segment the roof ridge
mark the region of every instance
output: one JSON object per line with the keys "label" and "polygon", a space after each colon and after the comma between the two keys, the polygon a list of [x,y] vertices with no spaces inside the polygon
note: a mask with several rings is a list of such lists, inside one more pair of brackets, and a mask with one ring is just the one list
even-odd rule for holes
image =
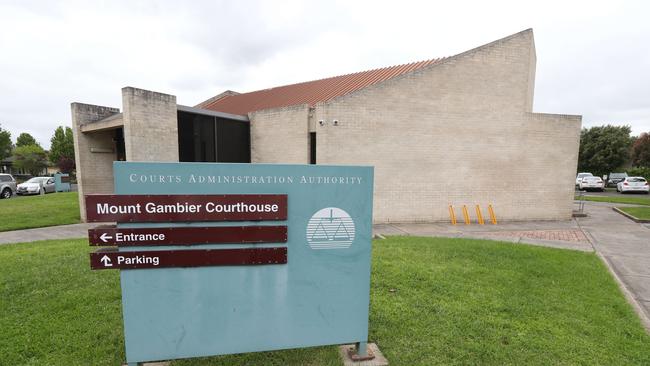
{"label": "roof ridge", "polygon": [[527,34],[532,37],[532,29],[530,28],[519,32],[448,57],[435,58],[353,72],[317,79],[282,85],[247,92],[235,95],[228,95],[221,98],[209,100],[200,104],[202,108],[235,114],[246,114],[258,110],[263,110],[301,104],[307,104],[311,106],[358,92],[364,89],[398,79],[427,70],[438,65],[452,61],[508,41],[514,38]]}

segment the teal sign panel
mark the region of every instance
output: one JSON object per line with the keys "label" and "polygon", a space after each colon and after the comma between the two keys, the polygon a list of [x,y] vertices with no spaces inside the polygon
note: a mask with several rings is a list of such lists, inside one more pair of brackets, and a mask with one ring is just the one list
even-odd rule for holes
{"label": "teal sign panel", "polygon": [[55,191],[58,192],[69,192],[71,189],[69,174],[60,173],[56,173],[54,174],[55,184]]}
{"label": "teal sign panel", "polygon": [[287,243],[226,244],[120,247],[119,251],[261,248],[287,247],[287,264],[120,270],[126,355],[128,364],[141,362],[361,342],[367,342],[371,253],[373,178],[373,167],[304,165],[114,162],[115,194],[147,195],[166,194],[287,194],[288,218],[280,221],[159,223],[121,223],[118,228],[150,228],[161,227],[287,225]]}

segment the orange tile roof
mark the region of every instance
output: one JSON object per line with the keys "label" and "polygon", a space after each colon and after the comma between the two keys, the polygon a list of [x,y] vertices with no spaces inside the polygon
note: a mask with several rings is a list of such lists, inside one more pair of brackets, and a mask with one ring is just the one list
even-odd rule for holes
{"label": "orange tile roof", "polygon": [[196,107],[239,115],[245,115],[250,112],[258,110],[304,104],[312,106],[317,103],[327,101],[337,97],[342,96],[369,86],[416,70],[440,62],[443,58],[429,60],[359,72],[317,80],[260,90],[247,93],[237,94],[231,92],[225,93],[223,97],[218,96],[207,100]]}

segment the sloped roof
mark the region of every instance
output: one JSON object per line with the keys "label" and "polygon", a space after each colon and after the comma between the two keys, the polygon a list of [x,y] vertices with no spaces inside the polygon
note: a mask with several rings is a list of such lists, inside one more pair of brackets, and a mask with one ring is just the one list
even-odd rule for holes
{"label": "sloped roof", "polygon": [[433,59],[360,72],[311,81],[277,87],[239,94],[233,92],[223,93],[200,104],[200,108],[241,115],[245,115],[250,112],[265,109],[305,104],[312,106],[320,102],[324,102],[342,96],[369,86],[422,68],[442,61],[444,58]]}

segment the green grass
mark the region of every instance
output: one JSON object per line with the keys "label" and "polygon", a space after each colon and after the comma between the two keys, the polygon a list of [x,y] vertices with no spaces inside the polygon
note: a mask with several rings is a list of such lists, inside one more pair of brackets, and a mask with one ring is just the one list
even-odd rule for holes
{"label": "green grass", "polygon": [[[378,344],[392,365],[645,365],[650,364],[650,337],[642,328],[638,319],[597,256],[589,253],[477,240],[395,237],[374,242],[369,339]],[[0,246],[0,361],[8,365],[115,365],[124,360],[119,281],[118,271],[89,271],[88,254],[91,250],[85,240],[61,240]],[[172,365],[340,365],[336,346],[174,361]]]}
{"label": "green grass", "polygon": [[79,223],[80,216],[77,192],[61,192],[52,194],[20,197],[0,200],[0,232],[5,231]]}
{"label": "green grass", "polygon": [[618,207],[618,209],[627,213],[633,216],[638,219],[645,220],[650,220],[650,207]]}
{"label": "green grass", "polygon": [[[636,196],[622,195],[618,196],[583,196],[584,200],[589,201],[598,202],[621,203],[627,204],[650,205],[650,196],[646,195],[640,196]],[[574,199],[579,199],[578,195]]]}

